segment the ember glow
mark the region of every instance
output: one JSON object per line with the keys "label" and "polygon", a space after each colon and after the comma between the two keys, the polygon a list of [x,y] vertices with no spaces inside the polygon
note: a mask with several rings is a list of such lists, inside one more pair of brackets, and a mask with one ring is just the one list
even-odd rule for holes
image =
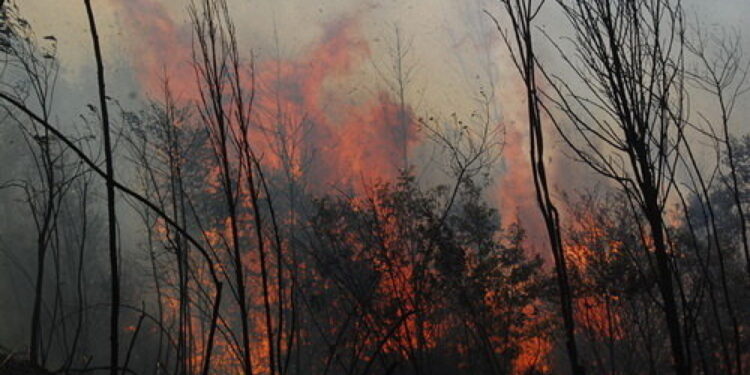
{"label": "ember glow", "polygon": [[[710,11],[697,0],[660,0],[655,3],[558,1],[406,1],[389,3],[353,0],[298,1],[192,0],[77,1],[76,5],[0,0],[0,156],[0,207],[9,219],[0,221],[0,314],[7,322],[0,330],[0,374],[234,374],[249,375],[360,374],[422,375],[463,374],[750,374],[750,296],[744,288],[750,275],[749,191],[750,137],[739,125],[748,118],[749,57],[742,55],[742,35],[713,26],[748,27],[732,17],[748,7],[733,0]],[[695,11],[713,20],[710,27],[690,19]]]}

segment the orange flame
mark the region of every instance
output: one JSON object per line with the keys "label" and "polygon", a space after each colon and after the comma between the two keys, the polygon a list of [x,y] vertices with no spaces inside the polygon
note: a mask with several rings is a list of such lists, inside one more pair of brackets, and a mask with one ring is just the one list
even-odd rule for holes
{"label": "orange flame", "polygon": [[[252,136],[256,153],[262,156],[265,167],[277,170],[285,167],[282,158],[288,158],[292,175],[301,176],[306,155],[317,155],[307,171],[315,188],[323,190],[331,185],[356,186],[360,181],[396,177],[407,155],[403,155],[404,143],[414,144],[418,142],[412,111],[407,107],[402,114],[400,106],[386,91],[379,91],[371,99],[355,92],[342,94],[346,81],[363,68],[370,55],[370,46],[360,34],[358,19],[352,17],[340,19],[326,26],[323,36],[312,48],[293,59],[267,59],[255,65],[255,88],[248,73],[244,80],[245,90],[256,90],[255,125]],[[134,62],[138,80],[147,92],[157,93],[163,90],[163,78],[167,73],[171,87],[180,99],[196,101],[198,97],[195,75],[190,62],[192,51],[189,41],[190,30],[188,26],[178,27],[160,4],[152,0],[135,0],[121,4],[129,30],[138,32],[131,47],[137,57]],[[280,134],[290,139],[283,141],[298,143],[293,151],[283,150],[273,146],[280,141],[273,137]],[[279,155],[285,151],[291,155]]]}

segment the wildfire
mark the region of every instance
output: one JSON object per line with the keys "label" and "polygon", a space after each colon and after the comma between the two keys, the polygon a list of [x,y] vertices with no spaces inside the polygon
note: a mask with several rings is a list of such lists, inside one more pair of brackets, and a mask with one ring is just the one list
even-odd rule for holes
{"label": "wildfire", "polygon": [[[571,267],[578,276],[582,277],[580,289],[593,288],[598,281],[592,279],[598,276],[596,267],[617,261],[621,257],[623,244],[619,241],[611,239],[607,232],[606,221],[601,218],[596,217],[592,211],[583,213],[575,218],[569,241],[565,245],[565,251]],[[576,322],[584,329],[589,330],[599,337],[620,340],[624,338],[621,317],[617,310],[618,299],[616,295],[603,294],[591,296],[583,295],[575,301]]]}
{"label": "wildfire", "polygon": [[[384,311],[395,308],[397,313],[384,321],[374,314],[357,323],[378,333],[358,344],[374,348],[382,344],[382,352],[414,359],[415,352],[433,350],[447,335],[451,317],[430,318],[435,308],[425,297],[419,281],[425,277],[421,259],[410,259],[405,244],[409,234],[393,213],[380,202],[369,202],[368,187],[380,181],[395,180],[402,168],[408,168],[409,152],[423,142],[416,130],[414,112],[408,103],[398,103],[388,90],[378,89],[372,94],[353,89],[364,83],[353,81],[368,65],[372,50],[360,30],[359,18],[353,16],[341,18],[327,25],[320,39],[291,58],[276,56],[258,56],[243,78],[242,89],[254,94],[250,134],[253,151],[261,161],[265,174],[285,174],[293,181],[305,180],[313,193],[326,191],[333,187],[353,190],[364,198],[358,201],[362,210],[368,205],[376,212],[383,248],[390,253],[375,261],[374,268],[385,275],[377,284],[375,308]],[[177,97],[186,102],[199,102],[195,70],[189,63],[193,49],[189,42],[190,28],[176,25],[159,3],[151,0],[138,0],[121,5],[134,29],[150,42],[131,46],[142,58],[135,61],[138,80],[145,90],[153,94],[163,90],[162,80],[166,75]],[[246,282],[251,336],[255,339],[251,352],[255,373],[269,373],[269,341],[263,339],[268,318],[263,313],[263,289],[258,276],[261,272],[257,251],[247,251],[242,254],[242,266],[250,275]],[[506,151],[508,170],[503,179],[501,200],[507,214],[512,205],[521,212],[534,212],[535,202],[532,193],[524,188],[532,178],[527,174],[523,135],[518,128],[510,132]],[[547,357],[553,345],[547,337],[534,337],[520,343],[521,353],[512,365],[514,373],[548,370]],[[232,324],[223,321],[216,339],[212,363],[223,373],[239,373],[236,337],[231,336]],[[230,218],[223,218],[203,230],[203,237],[212,248],[231,247]],[[240,229],[240,242],[252,243],[254,224],[247,213],[237,217]],[[219,194],[221,171],[213,166],[204,181],[205,194]],[[274,281],[281,274],[272,277],[269,303],[274,306],[284,304]],[[191,364],[200,365],[205,348],[197,343],[192,349]],[[174,315],[180,306],[174,296],[167,296],[163,304]],[[205,332],[205,321],[191,316],[190,327],[197,332]],[[499,356],[510,345],[493,336],[491,340]],[[246,195],[238,195],[239,206],[248,212],[253,208]],[[217,263],[217,271],[229,272],[225,259]],[[237,306],[230,304],[225,308],[228,315],[237,314]],[[359,355],[363,361],[369,361],[369,351],[363,350]],[[289,256],[289,244],[285,242],[280,253]],[[531,322],[523,329],[530,329],[539,322]],[[271,262],[268,269],[276,269],[279,265]],[[357,248],[356,238],[347,241]],[[179,62],[168,67],[163,64],[175,61]],[[533,227],[537,220],[527,220]],[[200,280],[209,281],[205,274]]]}
{"label": "wildfire", "polygon": [[[296,177],[306,174],[318,192],[333,186],[357,188],[361,182],[396,177],[408,156],[408,149],[419,144],[411,108],[407,104],[403,109],[386,90],[378,90],[371,97],[356,88],[363,84],[351,81],[358,73],[368,67],[371,49],[359,29],[359,21],[355,15],[339,19],[327,25],[321,38],[305,51],[290,59],[260,55],[253,68],[246,66],[249,74],[245,75],[244,90],[256,91],[252,132],[253,146],[257,154],[262,156],[264,167],[278,171],[286,169]],[[177,26],[160,3],[150,0],[138,0],[120,4],[132,29],[142,34],[131,47],[140,58],[134,61],[138,79],[146,91],[155,96],[163,90],[162,80],[167,77],[177,97],[187,101],[199,101],[194,69],[189,62],[192,55],[188,26]]]}
{"label": "wildfire", "polygon": [[529,339],[521,342],[521,353],[518,358],[514,361],[514,374],[526,374],[531,373],[534,371],[545,373],[551,370],[548,359],[549,354],[552,350],[552,344],[548,337],[533,337]]}

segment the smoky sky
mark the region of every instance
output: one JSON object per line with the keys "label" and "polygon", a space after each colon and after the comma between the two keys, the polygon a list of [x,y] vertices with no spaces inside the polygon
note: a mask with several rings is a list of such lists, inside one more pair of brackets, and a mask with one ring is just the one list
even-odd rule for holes
{"label": "smoky sky", "polygon": [[[488,197],[508,215],[515,216],[530,225],[535,219],[529,208],[534,205],[527,165],[525,109],[517,73],[492,21],[484,12],[496,15],[504,22],[501,2],[491,0],[394,0],[372,1],[333,0],[321,1],[227,0],[237,29],[240,49],[247,60],[252,53],[259,62],[279,59],[303,65],[325,57],[313,53],[333,27],[344,22],[352,25],[348,43],[340,47],[351,49],[357,64],[329,75],[320,89],[325,92],[326,108],[342,107],[341,103],[366,101],[389,89],[388,72],[392,68],[396,31],[408,49],[403,62],[410,72],[405,98],[414,117],[469,118],[481,108],[482,95],[490,97],[490,120],[502,125],[503,156],[494,170],[495,182]],[[102,0],[95,3],[104,51],[110,93],[126,108],[138,108],[146,100],[159,97],[156,89],[166,75],[177,88],[177,95],[187,100],[194,80],[190,66],[191,34],[187,0]],[[37,35],[57,36],[61,74],[56,106],[62,124],[72,124],[87,103],[94,101],[94,73],[90,39],[82,1],[28,0],[20,4],[21,13],[29,19]],[[713,1],[685,0],[684,5],[689,26],[710,30],[724,30],[743,36],[741,46],[750,51],[750,29],[745,15],[750,13],[750,3],[742,0]],[[570,181],[591,181],[584,168],[571,162],[561,141],[551,138],[548,154],[553,184],[571,186]],[[549,1],[537,25],[552,38],[559,38],[567,32],[564,19],[555,3]],[[552,67],[560,65],[557,52],[541,39],[538,52],[543,62]],[[434,157],[434,149],[417,146],[414,160],[427,165]],[[711,111],[708,99],[697,93],[692,100],[697,111]],[[747,117],[747,106],[740,106],[735,116],[740,119]],[[734,124],[736,134],[744,133],[740,124]],[[427,178],[439,181],[440,177],[431,175]]]}

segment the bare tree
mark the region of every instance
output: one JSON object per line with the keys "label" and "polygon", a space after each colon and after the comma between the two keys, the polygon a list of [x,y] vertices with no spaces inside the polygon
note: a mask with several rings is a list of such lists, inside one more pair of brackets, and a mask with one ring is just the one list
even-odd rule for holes
{"label": "bare tree", "polygon": [[[26,143],[39,175],[38,181],[32,184],[26,183],[19,185],[25,192],[37,231],[37,263],[35,279],[35,288],[30,331],[30,359],[34,364],[43,365],[41,357],[41,319],[44,290],[43,289],[47,256],[57,229],[57,219],[64,194],[63,182],[57,172],[60,168],[62,162],[60,150],[55,149],[55,143],[45,128],[38,129],[33,122],[28,129],[22,126]],[[20,74],[27,85],[8,88],[31,105],[40,108],[41,116],[48,122],[52,114],[52,101],[59,68],[55,55],[56,51],[55,37],[49,35],[43,39],[52,42],[50,47],[39,46],[29,24],[19,17],[15,4],[9,4],[8,8],[2,8],[4,33],[3,44],[3,51],[9,59],[5,63],[6,71],[10,70],[9,74]],[[18,119],[19,124],[25,124],[22,120]]]}
{"label": "bare tree", "polygon": [[109,113],[107,102],[107,96],[104,67],[99,38],[96,26],[95,16],[90,0],[84,0],[88,18],[90,35],[91,35],[97,69],[98,92],[105,156],[107,203],[109,250],[109,254],[111,277],[110,355],[110,373],[114,375],[118,374],[119,358],[119,331],[120,285],[118,266],[117,231],[114,174],[114,158],[111,139]]}
{"label": "bare tree", "polygon": [[[720,149],[724,148],[729,174],[726,184],[729,186],[734,204],[738,214],[742,244],[746,262],[746,270],[750,275],[750,247],[745,209],[742,204],[740,196],[740,186],[738,174],[736,157],[730,132],[730,127],[738,101],[750,88],[747,83],[750,65],[750,61],[745,61],[740,43],[741,39],[739,34],[729,34],[725,31],[713,33],[700,29],[700,23],[694,37],[687,41],[686,45],[687,49],[699,62],[699,67],[696,72],[690,72],[690,78],[698,87],[714,98],[718,107],[719,117],[718,121],[712,121],[703,114],[699,114],[707,129],[705,134],[719,142]],[[718,130],[714,122],[718,123]]]}
{"label": "bare tree", "polygon": [[683,10],[680,0],[634,1],[559,1],[558,3],[574,32],[570,39],[571,51],[553,41],[561,57],[580,83],[579,87],[560,77],[544,70],[555,94],[556,107],[572,125],[572,132],[555,122],[560,134],[572,149],[577,157],[598,173],[615,181],[622,189],[637,211],[645,216],[648,225],[643,238],[646,249],[653,249],[653,270],[656,275],[671,346],[673,364],[677,374],[691,373],[690,357],[685,344],[680,310],[674,284],[678,279],[665,233],[664,208],[674,184],[674,175],[685,124],[684,55]]}
{"label": "bare tree", "polygon": [[560,215],[550,195],[550,191],[544,158],[545,147],[544,142],[544,131],[542,120],[542,108],[537,81],[537,61],[534,49],[533,34],[534,21],[544,5],[544,0],[538,2],[514,0],[502,1],[513,28],[510,33],[503,29],[498,20],[490,14],[511,54],[514,63],[525,85],[529,120],[530,148],[530,158],[537,201],[545,223],[550,246],[555,264],[555,270],[565,333],[567,352],[572,372],[576,374],[584,374],[585,370],[579,360],[578,348],[576,343],[573,304],[574,294],[570,285],[567,262],[560,227]]}

